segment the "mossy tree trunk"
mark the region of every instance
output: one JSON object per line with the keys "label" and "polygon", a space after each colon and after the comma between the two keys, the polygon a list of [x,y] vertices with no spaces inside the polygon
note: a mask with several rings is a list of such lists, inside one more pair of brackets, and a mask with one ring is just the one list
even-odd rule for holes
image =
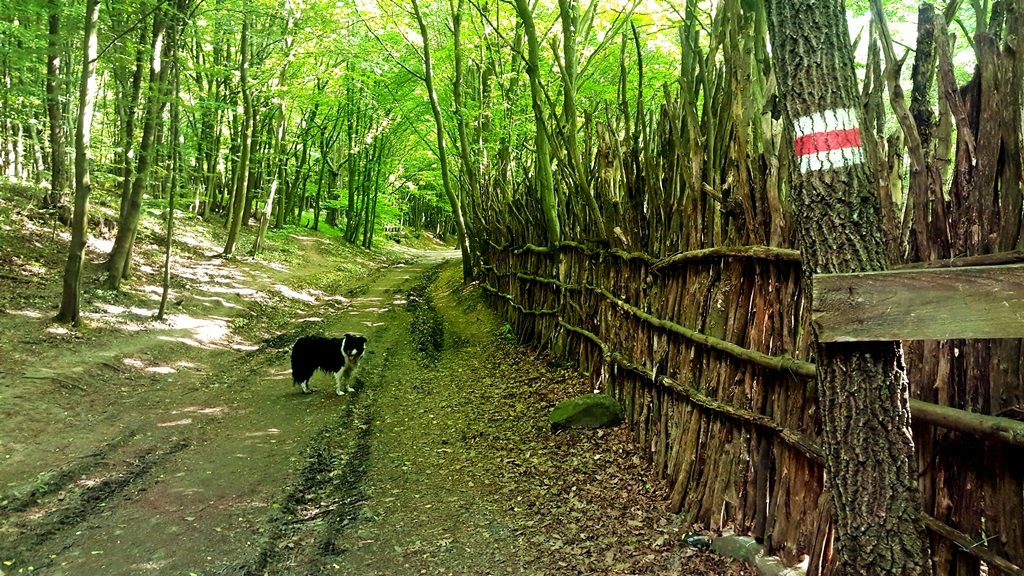
{"label": "mossy tree trunk", "polygon": [[545,101],[540,70],[539,42],[531,6],[527,0],[516,0],[515,4],[519,19],[523,26],[527,42],[527,73],[530,79],[532,108],[536,125],[536,132],[534,138],[535,152],[534,180],[546,228],[548,244],[553,245],[561,240],[561,228],[551,164],[550,144],[545,111]]}
{"label": "mossy tree trunk", "polygon": [[53,206],[63,203],[67,185],[67,164],[65,156],[65,135],[63,109],[60,101],[63,90],[61,75],[61,57],[63,50],[60,33],[60,22],[62,3],[58,0],[51,0],[50,4],[46,87],[50,142],[50,169],[51,173],[49,194],[45,204]]}

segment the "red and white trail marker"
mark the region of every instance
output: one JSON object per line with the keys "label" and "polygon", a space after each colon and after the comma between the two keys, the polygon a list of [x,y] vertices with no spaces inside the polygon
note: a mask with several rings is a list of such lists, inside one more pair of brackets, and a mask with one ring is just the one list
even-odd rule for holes
{"label": "red and white trail marker", "polygon": [[821,112],[800,118],[794,122],[794,144],[801,173],[826,169],[834,169],[860,163],[864,161],[859,122],[856,113],[853,109],[838,109]]}

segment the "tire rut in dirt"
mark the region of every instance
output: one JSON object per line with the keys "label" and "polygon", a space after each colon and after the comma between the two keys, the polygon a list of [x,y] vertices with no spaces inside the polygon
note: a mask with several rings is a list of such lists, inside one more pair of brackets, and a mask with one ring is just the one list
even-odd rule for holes
{"label": "tire rut in dirt", "polygon": [[436,309],[430,289],[439,276],[442,266],[438,265],[425,272],[421,280],[412,288],[408,292],[406,308],[411,317],[410,330],[416,348],[420,355],[421,363],[425,365],[432,365],[437,362],[445,345],[445,335],[444,322],[440,312]]}
{"label": "tire rut in dirt", "polygon": [[280,506],[268,515],[255,558],[250,562],[228,568],[222,574],[253,576],[267,574],[321,573],[321,568],[344,555],[346,549],[338,543],[343,541],[346,529],[356,521],[365,499],[363,485],[369,462],[372,433],[372,407],[362,392],[363,386],[359,385],[338,417],[315,433],[305,452],[305,464],[296,483],[290,487]]}
{"label": "tire rut in dirt", "polygon": [[7,494],[0,494],[0,512],[11,513],[20,512],[40,504],[45,498],[68,488],[76,479],[87,475],[94,470],[102,466],[109,455],[115,451],[125,446],[140,433],[137,427],[119,435],[106,442],[92,452],[79,457],[75,461],[56,470],[44,473],[38,479],[35,484],[26,490]]}
{"label": "tire rut in dirt", "polygon": [[[189,442],[177,441],[161,448],[149,450],[108,476],[89,484],[72,495],[50,501],[36,503],[39,507],[52,508],[39,517],[27,517],[13,518],[10,524],[4,524],[4,530],[17,536],[8,536],[0,549],[0,554],[4,559],[17,558],[34,558],[34,570],[46,567],[47,563],[43,558],[52,558],[73,545],[74,537],[63,537],[98,511],[107,512],[118,502],[131,499],[133,495],[145,489],[148,474],[163,460],[188,448]],[[43,550],[50,543],[60,539],[60,548]],[[65,486],[71,491],[74,485],[70,483]]]}

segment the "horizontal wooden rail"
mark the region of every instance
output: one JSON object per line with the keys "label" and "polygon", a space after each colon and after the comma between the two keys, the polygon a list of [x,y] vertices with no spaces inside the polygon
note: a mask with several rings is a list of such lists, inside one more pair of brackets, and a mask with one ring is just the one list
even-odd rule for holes
{"label": "horizontal wooden rail", "polygon": [[525,314],[536,315],[558,315],[558,309],[542,309],[538,310],[528,309],[515,302],[514,298],[507,294],[503,293],[484,283],[479,283],[482,289],[505,299],[508,301],[510,305]]}
{"label": "horizontal wooden rail", "polygon": [[576,242],[564,241],[551,246],[540,246],[529,244],[513,249],[505,249],[517,255],[528,252],[542,254],[557,254],[561,248],[569,248],[591,254],[607,254],[625,260],[641,260],[651,265],[653,271],[686,263],[730,257],[760,259],[771,261],[801,263],[801,254],[798,250],[761,245],[725,246],[695,250],[673,254],[662,258],[658,258],[642,252],[630,252],[616,248],[597,248]]}
{"label": "horizontal wooden rail", "polygon": [[926,527],[947,539],[957,544],[966,552],[985,562],[988,566],[998,568],[1001,573],[1017,576],[1024,576],[1024,570],[1003,557],[999,556],[984,546],[980,545],[981,541],[975,541],[969,536],[949,526],[937,519],[927,514],[923,514],[924,523]]}
{"label": "horizontal wooden rail", "polygon": [[984,266],[1017,263],[1024,262],[1024,249],[997,253],[929,261],[900,264],[891,266],[890,270],[949,268],[971,266]]}
{"label": "horizontal wooden rail", "polygon": [[587,285],[588,288],[600,294],[615,305],[653,325],[682,336],[690,340],[728,354],[736,358],[754,363],[775,370],[794,373],[803,376],[812,376],[816,374],[814,364],[787,356],[772,356],[731,343],[702,333],[675,323],[658,318],[620,299],[601,287]]}
{"label": "horizontal wooden rail", "polygon": [[676,254],[657,260],[652,266],[652,271],[688,262],[729,257],[751,258],[775,261],[801,263],[801,253],[797,250],[758,245],[749,246],[724,246],[691,251]]}
{"label": "horizontal wooden rail", "polygon": [[822,274],[813,276],[812,318],[820,342],[830,342],[1002,338],[1024,338],[1024,264],[1009,265],[891,270],[842,274]]}
{"label": "horizontal wooden rail", "polygon": [[975,413],[947,406],[940,405],[916,399],[910,399],[911,414],[914,420],[977,436],[991,438],[1015,446],[1024,448],[1024,422],[1008,418]]}
{"label": "horizontal wooden rail", "polygon": [[656,374],[651,370],[630,361],[620,354],[610,350],[609,346],[594,334],[571,325],[559,319],[559,324],[570,331],[583,335],[603,350],[603,356],[622,368],[635,373],[670,390],[687,398],[696,404],[711,410],[720,416],[728,417],[775,432],[784,442],[796,448],[806,456],[820,465],[824,465],[824,452],[814,439],[798,431],[789,429],[767,416],[734,406],[713,398],[694,388],[665,375]]}

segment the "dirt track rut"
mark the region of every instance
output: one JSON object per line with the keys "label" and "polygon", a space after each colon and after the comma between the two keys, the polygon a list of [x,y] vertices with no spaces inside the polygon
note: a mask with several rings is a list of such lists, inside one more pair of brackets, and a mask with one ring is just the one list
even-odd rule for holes
{"label": "dirt track rut", "polygon": [[[165,402],[137,406],[137,413],[122,414],[117,435],[41,477],[36,487],[18,492],[0,501],[0,574],[210,574],[317,573],[298,564],[321,566],[342,554],[335,537],[353,517],[360,502],[360,485],[369,456],[373,414],[363,389],[380,375],[388,340],[407,340],[408,334],[388,335],[403,312],[406,291],[428,271],[453,254],[428,252],[411,265],[388,268],[364,285],[351,290],[349,305],[328,316],[296,322],[252,352],[208,353],[190,381],[179,382],[180,395]],[[357,391],[338,398],[328,375],[314,376],[315,395],[302,395],[291,385],[286,352],[296,333],[365,333],[371,342],[357,381]]]}

